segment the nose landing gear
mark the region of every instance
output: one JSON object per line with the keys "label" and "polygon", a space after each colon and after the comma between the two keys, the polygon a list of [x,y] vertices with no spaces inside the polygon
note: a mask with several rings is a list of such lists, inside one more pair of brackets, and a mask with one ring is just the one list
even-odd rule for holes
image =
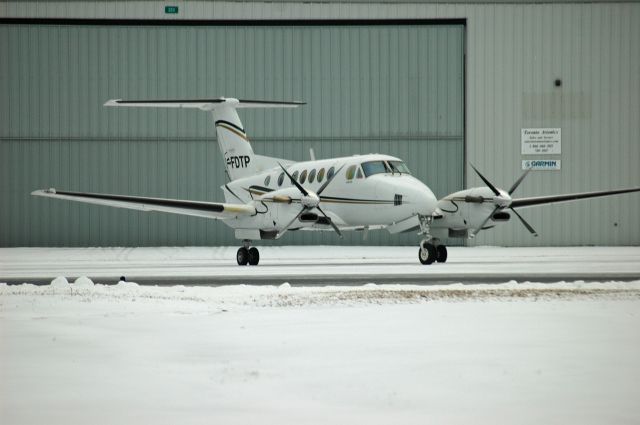
{"label": "nose landing gear", "polygon": [[427,265],[431,264],[434,262],[439,262],[443,263],[446,262],[448,253],[445,245],[435,244],[432,242],[438,242],[435,239],[427,240],[426,239],[421,242],[418,256],[419,260],[422,264]]}
{"label": "nose landing gear", "polygon": [[433,263],[436,259],[437,255],[437,251],[435,246],[427,241],[425,240],[420,243],[419,253],[418,257],[420,262],[424,265],[428,265]]}
{"label": "nose landing gear", "polygon": [[236,257],[238,265],[257,265],[259,262],[259,250],[255,247],[250,247],[250,240],[243,240],[243,247],[238,249]]}
{"label": "nose landing gear", "polygon": [[421,229],[420,234],[425,235],[425,238],[421,241],[418,256],[420,262],[424,265],[428,265],[434,262],[446,262],[447,258],[447,249],[445,245],[439,244],[439,239],[433,238],[431,235],[429,230],[431,222],[431,217],[419,216]]}

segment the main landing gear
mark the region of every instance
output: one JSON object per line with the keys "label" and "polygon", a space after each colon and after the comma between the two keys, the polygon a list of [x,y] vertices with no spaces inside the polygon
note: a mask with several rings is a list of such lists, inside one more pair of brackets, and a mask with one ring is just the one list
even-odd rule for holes
{"label": "main landing gear", "polygon": [[432,218],[427,216],[419,216],[420,224],[420,234],[426,235],[420,244],[418,257],[420,262],[424,265],[428,265],[434,262],[446,262],[447,258],[447,249],[445,245],[439,244],[439,240],[432,237],[429,230]]}
{"label": "main landing gear", "polygon": [[236,257],[238,265],[257,265],[259,262],[259,250],[255,247],[250,247],[250,240],[243,240],[243,247],[238,249]]}

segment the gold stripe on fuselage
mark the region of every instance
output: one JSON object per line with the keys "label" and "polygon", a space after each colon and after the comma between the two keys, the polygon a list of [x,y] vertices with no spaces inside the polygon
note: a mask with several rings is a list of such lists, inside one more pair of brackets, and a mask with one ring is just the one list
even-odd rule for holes
{"label": "gold stripe on fuselage", "polygon": [[[321,195],[320,200],[324,203],[352,204],[375,205],[393,205],[395,201],[377,200],[351,199],[346,198],[342,198],[322,197]],[[251,193],[259,196],[269,192],[264,191],[251,188],[245,189]]]}

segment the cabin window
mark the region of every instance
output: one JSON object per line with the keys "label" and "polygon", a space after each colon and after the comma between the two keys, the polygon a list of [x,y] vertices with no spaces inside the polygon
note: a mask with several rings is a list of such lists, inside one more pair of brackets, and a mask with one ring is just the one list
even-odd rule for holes
{"label": "cabin window", "polygon": [[282,183],[283,185],[285,175],[284,172],[279,175],[277,183],[278,183],[278,186],[282,186]]}
{"label": "cabin window", "polygon": [[325,174],[325,170],[326,169],[322,168],[318,171],[317,178],[318,183],[322,182],[323,179]]}
{"label": "cabin window", "polygon": [[346,178],[347,180],[351,180],[354,178],[356,169],[356,165],[353,165],[349,167],[346,172]]}
{"label": "cabin window", "polygon": [[391,168],[393,173],[397,172],[401,174],[411,174],[410,171],[405,163],[401,161],[389,161],[389,164]]}
{"label": "cabin window", "polygon": [[268,187],[270,182],[270,177],[272,176],[268,175],[267,175],[264,181],[264,185],[267,187]]}
{"label": "cabin window", "polygon": [[298,179],[298,173],[300,172],[296,171],[292,174],[293,179],[297,181]]}
{"label": "cabin window", "polygon": [[327,175],[327,179],[331,179],[334,175],[335,174],[335,170],[334,167],[331,167],[328,171]]}
{"label": "cabin window", "polygon": [[384,173],[388,172],[388,170],[384,162],[385,161],[369,161],[371,162],[366,162],[362,164],[362,168],[366,177],[376,174]]}
{"label": "cabin window", "polygon": [[307,170],[303,170],[301,174],[300,175],[300,183],[303,184],[306,180],[307,174]]}
{"label": "cabin window", "polygon": [[309,174],[309,183],[313,183],[315,179],[316,174],[316,170],[314,169],[312,169]]}
{"label": "cabin window", "polygon": [[359,166],[357,169],[357,173],[356,177],[359,179],[362,179],[363,178],[363,174],[361,169]]}

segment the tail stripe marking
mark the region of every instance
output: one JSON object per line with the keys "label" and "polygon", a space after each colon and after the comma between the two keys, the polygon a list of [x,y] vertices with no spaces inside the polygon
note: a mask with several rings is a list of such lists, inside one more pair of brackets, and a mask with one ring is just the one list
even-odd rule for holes
{"label": "tail stripe marking", "polygon": [[246,133],[244,129],[237,125],[231,122],[224,120],[219,120],[215,121],[215,123],[216,127],[217,126],[221,124],[226,124],[226,125],[236,129],[246,135]]}
{"label": "tail stripe marking", "polygon": [[248,142],[249,142],[248,137],[247,139],[246,135],[233,128],[228,126],[225,124],[218,124],[217,126],[225,129],[235,134],[244,140]]}

